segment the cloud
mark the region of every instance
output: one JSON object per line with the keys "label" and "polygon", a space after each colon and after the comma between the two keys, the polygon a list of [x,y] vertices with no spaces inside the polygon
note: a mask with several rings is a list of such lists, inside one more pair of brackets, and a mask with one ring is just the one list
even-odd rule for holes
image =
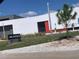
{"label": "cloud", "polygon": [[79,7],[79,3],[75,3],[77,4],[73,4],[73,7]]}
{"label": "cloud", "polygon": [[27,11],[29,12],[22,13],[19,15],[25,17],[29,17],[36,16],[38,13],[34,11]]}

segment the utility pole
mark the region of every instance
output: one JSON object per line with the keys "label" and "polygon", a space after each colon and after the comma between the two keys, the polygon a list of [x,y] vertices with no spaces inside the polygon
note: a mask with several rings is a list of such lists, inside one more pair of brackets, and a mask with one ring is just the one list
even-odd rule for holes
{"label": "utility pole", "polygon": [[52,31],[52,27],[51,20],[50,11],[49,2],[47,2],[48,13],[49,23],[49,27],[51,33]]}

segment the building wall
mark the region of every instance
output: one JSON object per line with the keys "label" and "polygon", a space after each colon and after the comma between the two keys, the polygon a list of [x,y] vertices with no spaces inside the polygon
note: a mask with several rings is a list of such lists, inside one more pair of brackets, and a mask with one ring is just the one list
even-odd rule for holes
{"label": "building wall", "polygon": [[[24,18],[12,20],[2,21],[0,21],[0,26],[7,25],[8,25],[12,24],[13,26],[13,32],[15,35],[15,33],[28,34],[38,33],[38,27],[37,22],[45,21],[49,21],[48,18],[49,20],[48,15],[49,14],[45,14],[43,15],[37,16]],[[58,12],[52,12],[51,15],[51,20],[52,30],[55,30],[55,28],[58,29],[63,29],[64,27],[61,23],[61,25],[58,24],[58,20],[56,16],[56,13]],[[79,26],[78,22],[79,14],[78,9],[79,11],[79,6],[78,8],[74,8],[74,12],[75,10],[77,12],[77,16],[75,20],[69,22],[70,25],[69,26],[70,28],[71,26],[74,21],[75,27]]]}
{"label": "building wall", "polygon": [[28,34],[38,33],[38,29],[37,22],[46,21],[48,17],[46,17],[47,15],[48,14],[40,16],[32,17],[24,18],[12,20],[2,21],[0,22],[0,26],[7,25],[8,25],[12,24],[13,26],[13,31],[14,35],[15,33]]}

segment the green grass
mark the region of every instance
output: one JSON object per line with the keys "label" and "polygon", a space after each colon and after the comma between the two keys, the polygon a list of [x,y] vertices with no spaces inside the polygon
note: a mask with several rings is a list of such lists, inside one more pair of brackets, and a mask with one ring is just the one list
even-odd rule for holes
{"label": "green grass", "polygon": [[[60,40],[60,38],[65,36],[67,34],[65,33],[61,33],[57,34],[47,35],[42,34],[41,36],[41,34],[29,35],[22,35],[22,40],[21,38],[22,41],[21,42],[17,42],[10,44],[9,45],[7,40],[3,41],[0,42],[0,50],[10,49],[22,47],[27,46],[39,44],[53,41],[58,40]],[[70,37],[71,36],[74,36],[79,35],[79,32],[69,32]]]}
{"label": "green grass", "polygon": [[8,44],[6,40],[5,41],[1,41],[0,44],[0,50],[8,49],[7,48],[7,46]]}

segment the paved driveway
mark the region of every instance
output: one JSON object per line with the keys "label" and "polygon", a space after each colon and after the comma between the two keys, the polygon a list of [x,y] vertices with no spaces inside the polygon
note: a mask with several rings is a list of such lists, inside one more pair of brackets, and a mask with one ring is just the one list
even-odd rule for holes
{"label": "paved driveway", "polygon": [[33,53],[21,53],[17,54],[19,53],[15,54],[0,54],[0,59],[79,59],[79,51],[68,51],[62,52],[58,52],[54,51],[56,52],[47,52]]}

